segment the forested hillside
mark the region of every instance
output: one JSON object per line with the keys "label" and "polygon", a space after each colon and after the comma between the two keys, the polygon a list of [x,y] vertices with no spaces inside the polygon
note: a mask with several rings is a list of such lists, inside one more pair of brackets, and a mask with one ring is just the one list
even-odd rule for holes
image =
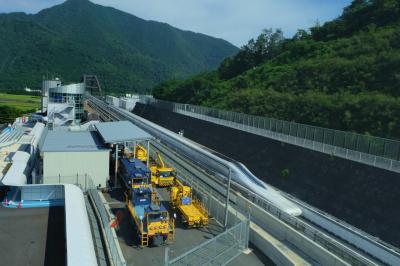
{"label": "forested hillside", "polygon": [[0,91],[13,91],[22,89],[26,86],[34,88],[40,86],[43,75],[58,76],[65,82],[76,82],[82,74],[97,74],[104,88],[109,91],[137,91],[144,92],[152,88],[161,81],[171,78],[183,78],[203,71],[215,69],[223,59],[236,53],[239,49],[228,42],[205,35],[187,31],[183,31],[166,24],[153,21],[147,21],[113,8],[97,5],[85,0],[69,0],[61,4],[32,15],[21,13],[0,14]]}
{"label": "forested hillside", "polygon": [[400,5],[398,0],[354,0],[337,19],[322,25],[317,25],[307,30],[300,30],[293,38],[285,39],[281,31],[264,30],[257,39],[249,41],[236,56],[224,60],[216,71],[195,76],[183,81],[171,80],[163,83],[152,91],[154,96],[161,99],[197,104],[315,125],[393,138],[400,138]]}

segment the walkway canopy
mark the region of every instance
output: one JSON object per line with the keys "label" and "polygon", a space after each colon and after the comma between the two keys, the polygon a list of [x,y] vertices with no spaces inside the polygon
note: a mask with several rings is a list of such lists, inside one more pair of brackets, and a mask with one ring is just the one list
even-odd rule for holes
{"label": "walkway canopy", "polygon": [[105,143],[111,144],[115,144],[128,142],[143,141],[148,141],[154,138],[149,134],[132,123],[128,121],[118,121],[116,122],[107,122],[94,124],[98,132],[99,132]]}
{"label": "walkway canopy", "polygon": [[147,167],[149,167],[149,161],[150,147],[149,143],[153,138],[152,136],[132,123],[128,121],[119,121],[115,122],[107,122],[94,124],[105,143],[115,145],[115,174],[114,172],[115,183],[117,183],[118,169],[118,145],[122,144],[126,147],[133,143],[134,151],[133,153],[135,157],[135,151],[137,142],[147,142]]}

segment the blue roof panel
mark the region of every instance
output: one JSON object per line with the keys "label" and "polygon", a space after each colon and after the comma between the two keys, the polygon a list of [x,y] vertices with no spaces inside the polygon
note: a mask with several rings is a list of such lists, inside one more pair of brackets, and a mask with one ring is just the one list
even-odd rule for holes
{"label": "blue roof panel", "polygon": [[70,131],[48,131],[41,149],[42,152],[84,152],[99,151],[103,150],[105,151],[109,151],[104,145],[104,144],[96,131],[80,131],[76,132]]}
{"label": "blue roof panel", "polygon": [[115,122],[98,123],[94,125],[106,143],[119,143],[144,140],[149,140],[153,138],[152,136],[132,123],[128,121],[119,121]]}

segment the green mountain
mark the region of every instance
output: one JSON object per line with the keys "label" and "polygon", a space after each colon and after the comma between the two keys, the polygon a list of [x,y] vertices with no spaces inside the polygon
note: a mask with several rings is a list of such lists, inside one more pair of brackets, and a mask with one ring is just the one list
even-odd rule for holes
{"label": "green mountain", "polygon": [[323,25],[317,25],[308,30],[300,30],[293,38],[284,39],[281,31],[266,30],[255,40],[251,40],[233,57],[224,60],[216,71],[195,76],[183,81],[172,80],[161,84],[152,92],[156,98],[203,105],[320,126],[400,139],[400,4],[398,0],[354,0],[343,12],[340,17]]}
{"label": "green mountain", "polygon": [[109,90],[120,91],[146,91],[161,81],[171,78],[179,79],[208,70],[215,69],[223,59],[236,53],[238,49],[226,41],[205,35],[177,29],[167,24],[153,21],[147,21],[115,9],[94,4],[86,0],[69,0],[61,4],[32,15],[21,13],[0,14],[0,91],[14,91],[25,86],[34,87],[39,86],[42,77],[47,74],[59,76],[66,81],[76,81],[83,73],[94,74],[98,75],[104,87]]}

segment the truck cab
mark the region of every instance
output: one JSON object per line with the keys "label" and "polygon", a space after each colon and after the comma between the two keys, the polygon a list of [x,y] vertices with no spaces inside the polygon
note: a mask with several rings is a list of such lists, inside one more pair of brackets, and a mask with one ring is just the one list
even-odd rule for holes
{"label": "truck cab", "polygon": [[146,220],[148,232],[148,236],[150,240],[150,245],[156,246],[164,244],[167,240],[171,229],[169,222],[170,221],[168,211],[161,205],[151,204],[146,210]]}
{"label": "truck cab", "polygon": [[173,185],[175,178],[176,174],[174,168],[168,167],[165,165],[163,160],[160,154],[157,151],[156,156],[157,154],[157,160],[153,162],[152,163],[150,167],[151,175],[151,182],[154,184],[158,186],[164,187]]}

